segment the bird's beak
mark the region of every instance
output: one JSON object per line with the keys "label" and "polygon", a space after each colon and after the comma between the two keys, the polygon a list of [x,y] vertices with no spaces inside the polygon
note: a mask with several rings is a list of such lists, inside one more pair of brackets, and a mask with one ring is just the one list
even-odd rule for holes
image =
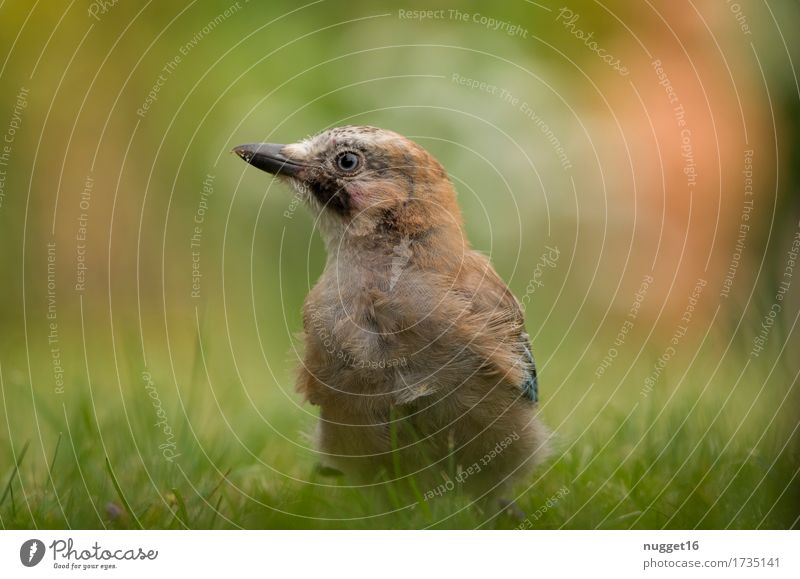
{"label": "bird's beak", "polygon": [[293,176],[297,175],[300,170],[306,166],[303,164],[288,158],[281,153],[286,145],[267,143],[254,143],[237,146],[233,150],[238,156],[248,163],[262,170],[275,175]]}

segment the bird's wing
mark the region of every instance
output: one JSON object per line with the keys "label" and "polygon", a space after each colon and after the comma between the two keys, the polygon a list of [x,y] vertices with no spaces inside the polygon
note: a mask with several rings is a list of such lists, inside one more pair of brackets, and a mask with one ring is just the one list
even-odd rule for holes
{"label": "bird's wing", "polygon": [[468,300],[469,313],[461,318],[458,324],[462,339],[467,340],[470,350],[481,358],[483,367],[489,373],[500,376],[520,388],[523,397],[534,402],[538,401],[538,384],[537,373],[529,337],[525,329],[522,308],[511,292],[494,270],[486,257],[476,252],[468,253],[454,288],[464,299]]}
{"label": "bird's wing", "polygon": [[524,361],[527,365],[527,371],[522,386],[524,397],[534,402],[538,402],[538,382],[536,366],[533,356],[529,337],[527,332],[521,332],[520,339],[524,353]]}

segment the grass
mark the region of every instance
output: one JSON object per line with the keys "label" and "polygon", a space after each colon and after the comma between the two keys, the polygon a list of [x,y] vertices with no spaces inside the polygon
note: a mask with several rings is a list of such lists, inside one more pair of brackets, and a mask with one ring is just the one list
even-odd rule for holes
{"label": "grass", "polygon": [[198,378],[194,356],[186,356],[190,390],[169,388],[169,371],[151,370],[163,407],[167,412],[179,456],[170,462],[159,449],[165,442],[163,429],[155,427],[154,407],[137,375],[117,386],[93,376],[91,390],[79,372],[71,376],[62,399],[30,386],[23,373],[2,371],[0,462],[3,490],[0,499],[0,522],[3,528],[513,528],[752,528],[797,528],[800,500],[797,418],[797,373],[782,350],[743,366],[741,351],[723,355],[705,344],[672,361],[653,392],[642,396],[641,385],[657,356],[649,355],[611,369],[603,380],[590,380],[595,365],[575,366],[573,359],[553,357],[544,370],[542,414],[555,433],[556,453],[535,475],[516,486],[517,503],[528,518],[521,522],[473,503],[455,486],[440,497],[425,501],[426,489],[408,479],[394,484],[377,484],[364,488],[349,488],[345,479],[320,470],[303,434],[313,427],[313,409],[271,387],[250,392],[231,386],[212,388]]}

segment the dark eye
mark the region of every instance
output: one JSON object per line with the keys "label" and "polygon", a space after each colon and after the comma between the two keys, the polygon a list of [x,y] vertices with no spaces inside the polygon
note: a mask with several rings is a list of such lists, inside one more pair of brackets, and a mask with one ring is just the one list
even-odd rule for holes
{"label": "dark eye", "polygon": [[336,156],[337,167],[344,172],[353,172],[360,166],[361,161],[358,155],[352,152],[343,152]]}

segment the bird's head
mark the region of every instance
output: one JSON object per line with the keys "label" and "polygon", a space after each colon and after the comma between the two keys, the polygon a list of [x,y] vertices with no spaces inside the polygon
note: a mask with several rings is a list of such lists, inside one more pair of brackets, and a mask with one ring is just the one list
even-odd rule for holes
{"label": "bird's head", "polygon": [[452,186],[442,165],[421,146],[395,132],[367,126],[344,126],[327,130],[294,144],[257,143],[238,146],[233,151],[251,165],[284,179],[301,194],[306,202],[320,217],[320,227],[328,237],[343,238],[369,236],[375,234],[397,234],[408,237],[417,236],[436,228],[460,228],[461,220]]}

